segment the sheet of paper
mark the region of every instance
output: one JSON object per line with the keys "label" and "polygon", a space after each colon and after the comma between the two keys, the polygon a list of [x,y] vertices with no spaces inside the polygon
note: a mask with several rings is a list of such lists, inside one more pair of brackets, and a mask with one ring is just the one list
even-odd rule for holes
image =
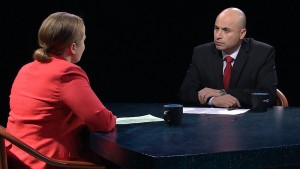
{"label": "sheet of paper", "polygon": [[183,113],[192,114],[213,114],[230,115],[236,115],[244,113],[250,110],[251,109],[239,109],[229,110],[226,108],[204,108],[188,107],[184,107],[183,109]]}
{"label": "sheet of paper", "polygon": [[164,121],[164,119],[157,117],[154,116],[150,114],[142,116],[130,117],[125,117],[117,118],[116,122],[118,123],[116,124],[129,124],[138,123],[153,122]]}

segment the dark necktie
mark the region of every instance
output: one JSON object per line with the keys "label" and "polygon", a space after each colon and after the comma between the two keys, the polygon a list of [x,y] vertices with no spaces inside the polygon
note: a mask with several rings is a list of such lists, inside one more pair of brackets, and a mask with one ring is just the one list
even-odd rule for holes
{"label": "dark necktie", "polygon": [[232,66],[232,64],[231,64],[234,59],[232,57],[228,56],[227,55],[224,59],[226,62],[226,66],[224,70],[223,81],[225,90],[226,89],[230,88],[229,87],[230,78]]}

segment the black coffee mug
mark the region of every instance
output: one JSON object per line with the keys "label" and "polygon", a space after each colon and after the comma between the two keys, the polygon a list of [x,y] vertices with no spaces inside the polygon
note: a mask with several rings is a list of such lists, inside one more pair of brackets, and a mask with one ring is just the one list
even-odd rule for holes
{"label": "black coffee mug", "polygon": [[251,93],[252,106],[252,110],[256,112],[263,112],[267,111],[268,107],[269,99],[269,94],[267,93]]}
{"label": "black coffee mug", "polygon": [[164,113],[163,117],[165,122],[170,126],[178,126],[182,123],[183,109],[183,105],[179,104],[167,104],[163,106],[164,112]]}

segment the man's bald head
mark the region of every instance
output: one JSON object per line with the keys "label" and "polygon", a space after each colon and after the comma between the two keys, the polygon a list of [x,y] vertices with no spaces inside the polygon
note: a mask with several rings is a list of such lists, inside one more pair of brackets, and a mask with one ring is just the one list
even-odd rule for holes
{"label": "man's bald head", "polygon": [[246,28],[246,17],[243,11],[239,9],[234,7],[229,7],[231,8],[228,8],[222,11],[217,17],[217,19],[229,19],[236,23],[236,25],[237,23],[240,29]]}

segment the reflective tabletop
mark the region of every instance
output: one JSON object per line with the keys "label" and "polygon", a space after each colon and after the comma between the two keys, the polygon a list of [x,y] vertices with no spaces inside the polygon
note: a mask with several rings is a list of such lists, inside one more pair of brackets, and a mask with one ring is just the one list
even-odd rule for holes
{"label": "reflective tabletop", "polygon": [[[184,114],[182,125],[175,127],[166,125],[165,121],[134,124],[118,125],[112,132],[108,133],[95,132],[90,134],[89,148],[102,157],[124,168],[163,169],[183,169],[188,168],[213,169],[217,168],[228,169],[266,168],[292,166],[300,164],[300,108],[296,107],[285,108],[279,107],[274,107],[265,112],[258,113],[250,111],[237,115],[219,115],[197,114]],[[159,103],[111,103],[105,105],[115,114],[119,117],[131,117],[149,114],[158,117],[163,117],[163,104]]]}

